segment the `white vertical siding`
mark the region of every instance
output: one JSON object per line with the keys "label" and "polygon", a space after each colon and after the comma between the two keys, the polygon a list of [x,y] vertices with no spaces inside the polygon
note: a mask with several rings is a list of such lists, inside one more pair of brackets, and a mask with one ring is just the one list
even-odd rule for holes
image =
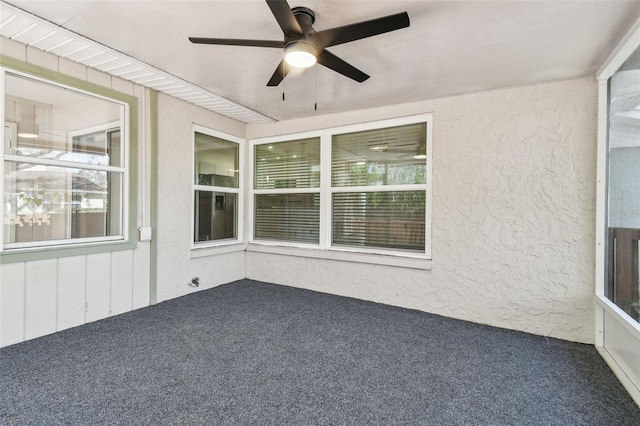
{"label": "white vertical siding", "polygon": [[117,315],[132,310],[133,280],[133,255],[132,251],[120,251],[111,253],[111,295],[111,307],[110,311],[111,315]]}
{"label": "white vertical siding", "polygon": [[57,328],[58,331],[83,324],[85,321],[85,308],[86,292],[85,288],[86,270],[86,256],[80,256],[78,257],[62,258],[58,260],[58,303],[57,307],[58,311]]}
{"label": "white vertical siding", "polygon": [[25,300],[25,263],[4,264],[0,270],[0,346],[5,346],[20,342],[24,340],[24,322]]}
{"label": "white vertical siding", "polygon": [[148,261],[150,258],[150,244],[139,244],[138,249],[133,252],[133,272],[132,295],[132,309],[138,309],[149,305],[150,301],[150,290],[149,286],[150,278],[150,271]]}
{"label": "white vertical siding", "polygon": [[[150,273],[150,243],[140,241],[135,249],[58,258],[53,254],[51,259],[43,260],[0,264],[0,347],[12,344],[149,305]],[[78,64],[0,36],[0,51],[7,56],[82,80],[138,97],[138,152],[149,153],[149,112],[144,88],[110,75]],[[138,214],[136,226],[150,226],[150,198],[143,192],[151,187],[149,167],[150,158],[140,158],[137,165],[132,165],[132,170],[137,172],[139,186],[129,190],[138,192]]]}
{"label": "white vertical siding", "polygon": [[139,249],[54,259],[3,264],[0,273],[0,347],[13,344],[143,307],[149,305],[149,245],[141,243]]}
{"label": "white vertical siding", "polygon": [[111,295],[111,253],[103,253],[101,254],[93,254],[87,256],[87,271],[86,288],[87,292],[86,307],[86,321],[89,322],[108,317],[110,315]]}
{"label": "white vertical siding", "polygon": [[56,332],[57,314],[57,259],[48,259],[39,261],[29,262],[25,275],[25,338],[30,339]]}

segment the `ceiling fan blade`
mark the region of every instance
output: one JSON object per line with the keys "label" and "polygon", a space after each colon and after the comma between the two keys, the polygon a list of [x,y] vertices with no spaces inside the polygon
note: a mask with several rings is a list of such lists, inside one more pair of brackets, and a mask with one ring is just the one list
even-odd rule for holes
{"label": "ceiling fan blade", "polygon": [[195,44],[205,44],[224,45],[247,46],[259,47],[282,48],[284,47],[284,41],[261,40],[239,39],[211,38],[188,37],[190,41]]}
{"label": "ceiling fan blade", "polygon": [[317,62],[335,71],[360,83],[368,79],[370,76],[364,73],[338,57],[326,50],[320,52],[317,58]]}
{"label": "ceiling fan blade", "polygon": [[286,0],[266,0],[267,3],[283,32],[288,37],[302,36],[303,32],[291,9]]}
{"label": "ceiling fan blade", "polygon": [[330,29],[317,32],[309,36],[310,40],[317,46],[323,48],[337,45],[377,35],[407,27],[410,25],[409,17],[406,11],[384,17]]}
{"label": "ceiling fan blade", "polygon": [[289,71],[288,67],[285,66],[285,62],[283,58],[279,64],[277,68],[274,72],[272,76],[267,84],[267,86],[278,86],[280,83],[288,73]]}

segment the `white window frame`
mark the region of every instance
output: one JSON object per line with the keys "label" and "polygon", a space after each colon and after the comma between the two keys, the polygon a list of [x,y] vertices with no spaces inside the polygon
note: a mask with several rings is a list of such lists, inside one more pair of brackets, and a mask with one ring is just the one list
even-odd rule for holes
{"label": "white window frame", "polygon": [[[191,223],[190,246],[192,251],[216,247],[226,246],[238,244],[243,241],[243,232],[244,202],[243,198],[244,176],[243,170],[244,162],[244,151],[243,146],[247,144],[244,139],[200,125],[193,123],[192,128],[191,159],[192,159],[191,176],[192,187],[191,196]],[[219,138],[238,145],[238,153],[239,157],[238,188],[223,187],[203,185],[196,185],[195,180],[196,165],[195,138],[196,132],[210,136]],[[195,218],[196,210],[195,195],[196,191],[211,192],[220,192],[236,194],[236,238],[219,240],[212,240],[200,242],[195,242]]]}
{"label": "white window frame", "polygon": [[[595,75],[598,85],[598,111],[596,210],[595,319],[595,347],[636,403],[640,404],[640,385],[637,364],[629,365],[619,352],[624,350],[624,346],[617,346],[621,335],[630,347],[637,347],[637,342],[640,342],[640,324],[631,318],[605,295],[607,259],[607,238],[606,233],[607,221],[608,153],[609,115],[609,80],[632,54],[640,47],[640,20],[637,21]],[[612,336],[607,336],[607,328]]]}
{"label": "white window frame", "polygon": [[[323,138],[326,137],[324,132],[317,132],[313,131],[283,136],[255,139],[250,141],[250,157],[251,161],[248,186],[251,188],[248,208],[251,213],[251,217],[249,221],[249,242],[269,246],[279,246],[303,248],[321,248],[323,239],[323,229],[322,225],[323,219],[322,209],[323,203],[323,195],[321,189],[323,185]],[[296,242],[290,242],[278,240],[255,240],[254,236],[255,222],[255,195],[264,195],[293,194],[320,194],[320,217],[319,244]],[[319,187],[305,188],[289,188],[255,189],[254,183],[256,158],[255,160],[255,146],[311,138],[320,138],[320,154],[321,162],[320,177],[321,181]]]}
{"label": "white window frame", "polygon": [[[119,215],[121,220],[121,234],[112,236],[83,238],[74,238],[46,241],[40,241],[17,243],[4,243],[4,225],[0,227],[0,252],[15,252],[23,250],[33,250],[56,247],[66,247],[100,243],[108,243],[129,241],[129,201],[130,197],[129,120],[129,105],[122,101],[63,84],[56,81],[47,79],[16,70],[0,67],[0,97],[2,101],[0,105],[0,116],[5,117],[6,75],[9,74],[30,79],[92,97],[105,100],[121,106],[120,128],[122,145],[120,162],[121,166],[96,165],[87,163],[50,159],[42,159],[18,155],[6,154],[4,148],[0,153],[0,177],[0,192],[4,195],[5,191],[4,184],[5,161],[55,166],[68,168],[94,170],[122,174],[122,191]],[[4,125],[2,131],[2,137],[4,141]],[[2,214],[4,224],[4,206]]]}
{"label": "white window frame", "polygon": [[[431,259],[432,190],[433,177],[432,176],[433,114],[430,113],[325,129],[250,140],[249,194],[247,207],[252,216],[248,221],[249,251],[270,252],[298,256],[337,259],[369,263],[385,264],[430,269],[430,263],[424,263]],[[426,123],[426,183],[422,184],[355,187],[331,187],[331,152],[333,135],[415,124]],[[386,249],[332,246],[332,199],[334,193],[347,192],[415,191],[424,189],[426,194],[425,219],[425,242],[424,253],[417,253]],[[319,245],[280,241],[255,240],[254,235],[255,207],[255,195],[262,194],[293,193],[320,193],[320,232]],[[255,161],[255,145],[292,141],[320,137],[321,150],[320,173],[320,188],[278,189],[260,190],[254,189]],[[311,250],[304,251],[296,250],[306,248]]]}

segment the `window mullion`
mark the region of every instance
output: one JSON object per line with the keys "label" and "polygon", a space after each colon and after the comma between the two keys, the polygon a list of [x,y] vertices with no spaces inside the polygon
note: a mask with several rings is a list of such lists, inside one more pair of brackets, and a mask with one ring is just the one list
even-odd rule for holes
{"label": "window mullion", "polygon": [[407,184],[405,185],[397,185],[363,186],[337,187],[332,187],[331,189],[332,193],[359,192],[387,192],[410,191],[423,191],[427,189],[427,184]]}
{"label": "window mullion", "polygon": [[241,189],[237,188],[233,188],[216,186],[200,185],[194,185],[194,190],[198,191],[211,192],[221,192],[239,194]]}
{"label": "window mullion", "polygon": [[322,248],[326,249],[331,246],[331,236],[332,232],[331,227],[332,221],[331,166],[331,141],[332,136],[330,132],[326,130],[321,137],[321,185],[320,206],[321,210],[320,219],[320,244]]}
{"label": "window mullion", "polygon": [[311,193],[320,193],[321,189],[317,187],[315,188],[294,188],[260,189],[254,189],[253,192],[254,195],[258,195],[281,194],[288,194]]}
{"label": "window mullion", "polygon": [[62,160],[58,160],[43,158],[24,156],[20,155],[4,154],[4,160],[16,163],[25,163],[70,168],[110,172],[121,173],[126,173],[126,167],[119,167],[86,163],[77,162]]}

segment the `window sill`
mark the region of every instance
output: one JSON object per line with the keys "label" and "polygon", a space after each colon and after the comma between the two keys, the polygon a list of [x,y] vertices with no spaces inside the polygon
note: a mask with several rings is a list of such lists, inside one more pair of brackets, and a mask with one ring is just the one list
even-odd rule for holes
{"label": "window sill", "polygon": [[307,248],[267,245],[256,243],[251,243],[246,246],[247,252],[253,252],[312,258],[344,261],[351,262],[373,264],[408,268],[426,270],[431,270],[431,260],[424,257],[412,257],[406,256],[344,251],[337,249],[332,249],[326,250],[318,248]]}
{"label": "window sill", "polygon": [[87,242],[75,242],[71,244],[51,245],[45,246],[18,248],[13,248],[5,250],[0,253],[0,264],[23,262],[78,256],[126,250],[133,250],[137,248],[138,240],[120,240],[110,240]]}
{"label": "window sill", "polygon": [[230,253],[242,251],[245,251],[247,247],[245,243],[239,242],[230,242],[230,243],[214,245],[200,246],[192,247],[190,257],[191,259]]}
{"label": "window sill", "polygon": [[596,295],[596,303],[606,311],[631,333],[633,335],[638,339],[640,339],[640,323],[637,322],[616,305],[606,297],[600,295]]}

